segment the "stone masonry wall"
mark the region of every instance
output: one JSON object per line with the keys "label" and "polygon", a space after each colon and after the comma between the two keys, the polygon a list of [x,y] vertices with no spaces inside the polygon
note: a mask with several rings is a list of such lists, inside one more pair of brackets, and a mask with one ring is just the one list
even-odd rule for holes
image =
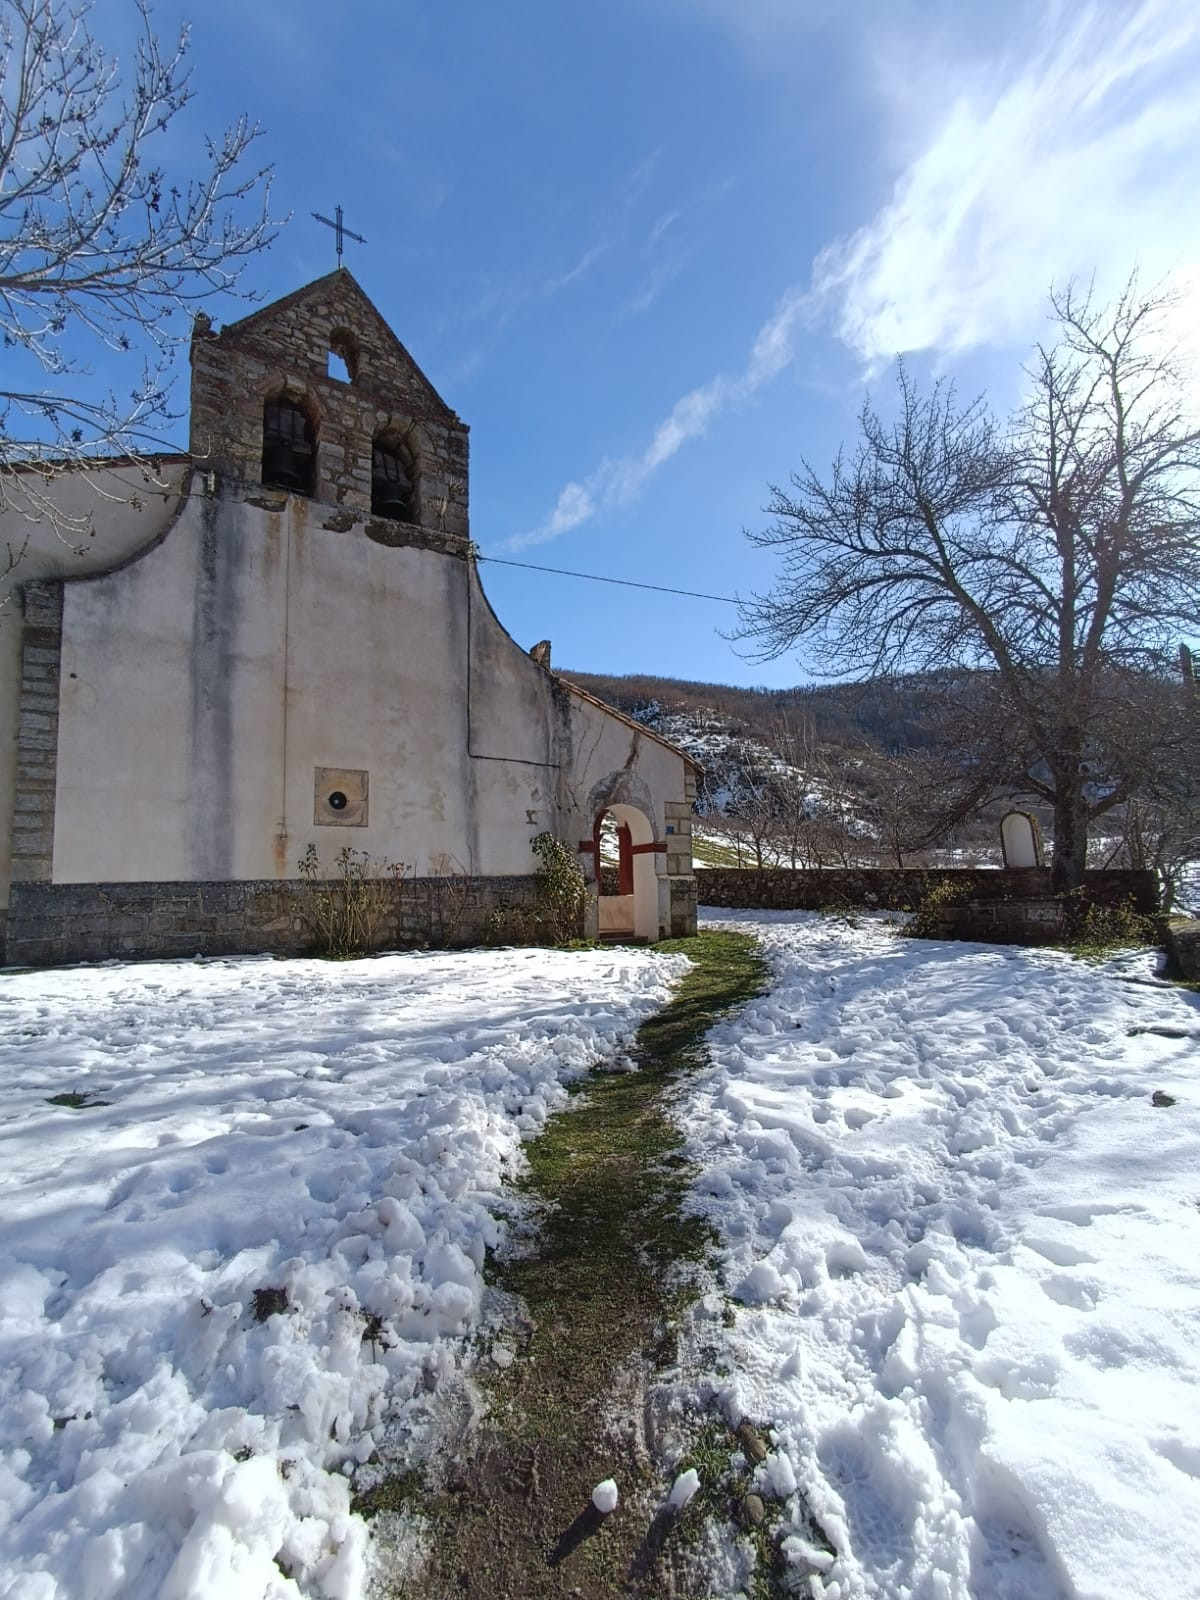
{"label": "stone masonry wall", "polygon": [[1177,920],[1168,925],[1166,942],[1168,951],[1180,977],[1193,981],[1200,980],[1200,920],[1184,921]]}
{"label": "stone masonry wall", "polygon": [[[934,885],[948,880],[963,898],[979,903],[1048,901],[1051,897],[1050,872],[1046,867],[1011,871],[988,869],[740,869],[704,869],[698,876],[700,904],[733,909],[822,909],[830,907],[915,910]],[[1142,914],[1155,914],[1159,905],[1158,883],[1153,871],[1113,870],[1086,872],[1083,891],[1087,901],[1101,905],[1130,904]]]}
{"label": "stone masonry wall", "polygon": [[[240,490],[261,484],[263,405],[267,399],[284,393],[307,413],[318,438],[314,501],[342,508],[349,526],[370,518],[372,442],[378,432],[404,441],[416,461],[417,523],[459,541],[468,535],[468,429],[439,396],[347,271],[340,270],[215,334],[202,322],[192,340],[191,448],[198,471],[211,471]],[[350,382],[328,375],[330,350],[345,358]]]}
{"label": "stone masonry wall", "polygon": [[47,882],[52,875],[59,708],[59,687],[64,586],[58,582],[31,582],[24,585],[21,673],[12,844],[12,882]]}
{"label": "stone masonry wall", "polygon": [[697,931],[698,909],[698,880],[693,876],[669,878],[670,934],[674,939],[694,936]]}
{"label": "stone masonry wall", "polygon": [[692,796],[680,801],[665,801],[664,806],[664,816],[667,848],[666,867],[668,878],[689,877],[693,871],[692,842]]}
{"label": "stone masonry wall", "polygon": [[1011,900],[951,902],[941,906],[930,920],[928,937],[980,942],[1036,945],[1056,943],[1068,939],[1072,932],[1071,921],[1063,902],[1054,898],[1024,898]]}
{"label": "stone masonry wall", "polygon": [[[117,958],[159,958],[267,953],[285,955],[311,954],[317,943],[311,923],[302,912],[308,889],[301,881],[261,881],[248,882],[76,884],[14,883],[7,932],[8,965],[46,965]],[[535,931],[536,881],[533,876],[408,879],[403,882],[398,899],[381,921],[373,945],[379,949],[410,945],[468,946],[504,939],[517,924],[527,934]]]}

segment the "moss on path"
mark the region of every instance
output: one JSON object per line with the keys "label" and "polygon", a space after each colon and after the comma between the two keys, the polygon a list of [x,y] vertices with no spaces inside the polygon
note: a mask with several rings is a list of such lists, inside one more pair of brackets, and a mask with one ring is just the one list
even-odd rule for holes
{"label": "moss on path", "polygon": [[[754,940],[736,932],[712,931],[658,948],[683,952],[695,962],[666,1006],[640,1027],[633,1051],[635,1072],[593,1074],[528,1149],[531,1170],[523,1186],[543,1210],[537,1254],[502,1266],[499,1286],[521,1297],[530,1314],[527,1341],[511,1366],[485,1381],[489,1412],[465,1459],[453,1464],[431,1506],[435,1527],[431,1565],[410,1588],[424,1600],[532,1600],[552,1596],[657,1596],[673,1590],[662,1569],[657,1511],[664,1491],[646,1452],[641,1398],[646,1378],[672,1358],[671,1324],[679,1309],[678,1265],[703,1258],[707,1239],[702,1222],[681,1216],[681,1201],[694,1175],[680,1154],[681,1136],[669,1116],[673,1086],[680,1075],[704,1062],[703,1037],[717,1019],[761,990],[766,972]],[[593,1484],[611,1475],[620,1484],[623,1505],[606,1520],[590,1509]]]}

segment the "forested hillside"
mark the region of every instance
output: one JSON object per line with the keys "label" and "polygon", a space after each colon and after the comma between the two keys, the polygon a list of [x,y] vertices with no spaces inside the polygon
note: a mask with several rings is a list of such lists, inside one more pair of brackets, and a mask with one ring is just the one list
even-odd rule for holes
{"label": "forested hillside", "polygon": [[[917,865],[951,862],[1000,865],[999,819],[1014,804],[1036,813],[1048,838],[1049,813],[1034,783],[1020,781],[1021,748],[994,697],[994,675],[910,675],[862,683],[809,685],[786,689],[749,688],[640,674],[620,676],[567,672],[563,676],[685,749],[704,767],[697,806],[696,856],[699,865]],[[1103,812],[1092,825],[1091,864],[1156,867],[1169,897],[1194,879],[1200,852],[1200,762],[1193,758],[1197,729],[1193,702],[1166,680],[1145,679],[1132,684],[1137,699],[1127,706],[1131,774],[1097,775],[1092,788]],[[1174,766],[1156,769],[1138,763],[1135,732],[1165,717],[1193,730]],[[1120,800],[1108,807],[1106,792]]]}
{"label": "forested hillside", "polygon": [[569,679],[686,750],[703,765],[697,809],[700,815],[698,858],[708,864],[850,865],[879,859],[896,865],[929,859],[931,850],[966,849],[974,860],[988,861],[998,838],[994,807],[963,822],[946,819],[939,809],[939,774],[945,760],[944,681],[935,677],[898,678],[872,683],[808,686],[777,690],[692,682],[648,675],[613,676],[567,672]]}
{"label": "forested hillside", "polygon": [[666,713],[695,713],[705,718],[719,718],[732,736],[771,741],[782,729],[809,721],[820,745],[855,750],[863,746],[886,753],[929,747],[937,741],[930,697],[939,680],[909,676],[870,683],[809,685],[785,689],[752,688],[695,682],[644,674],[617,676],[566,671],[562,675],[628,715],[640,716],[654,706]]}

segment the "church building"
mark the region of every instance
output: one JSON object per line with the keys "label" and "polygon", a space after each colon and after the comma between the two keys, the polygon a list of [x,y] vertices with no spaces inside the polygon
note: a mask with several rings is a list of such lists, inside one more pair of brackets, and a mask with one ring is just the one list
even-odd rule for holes
{"label": "church building", "polygon": [[[308,852],[331,875],[345,847],[377,873],[403,865],[395,909],[378,942],[470,942],[502,935],[534,906],[534,838],[547,831],[576,852],[590,884],[588,931],[649,940],[696,931],[696,893],[690,849],[695,766],[683,752],[554,674],[547,643],[522,650],[497,621],[480,584],[469,533],[468,429],[434,389],[347,270],[341,269],[217,332],[202,314],[193,329],[189,450],[143,469],[121,462],[61,473],[45,488],[57,511],[32,524],[10,509],[0,520],[0,544],[19,550],[0,615],[0,928],[9,965],[131,956],[303,951],[313,935],[297,908],[299,863]],[[87,538],[63,537],[62,526],[87,522]]]}

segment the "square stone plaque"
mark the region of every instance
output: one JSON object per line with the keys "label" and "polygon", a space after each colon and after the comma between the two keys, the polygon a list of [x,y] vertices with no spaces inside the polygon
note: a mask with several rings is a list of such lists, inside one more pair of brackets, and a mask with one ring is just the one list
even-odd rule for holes
{"label": "square stone plaque", "polygon": [[366,826],[368,821],[368,774],[366,770],[325,767],[317,767],[315,771],[314,824],[319,825],[358,827]]}

